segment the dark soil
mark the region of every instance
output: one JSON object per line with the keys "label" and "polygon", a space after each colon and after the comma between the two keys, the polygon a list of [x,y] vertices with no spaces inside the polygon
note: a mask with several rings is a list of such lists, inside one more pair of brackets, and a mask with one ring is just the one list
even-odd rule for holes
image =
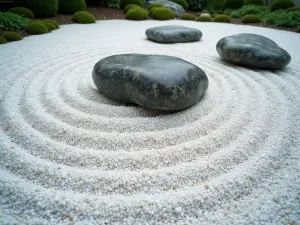
{"label": "dark soil", "polygon": [[[122,9],[117,9],[101,6],[103,7],[91,7],[87,8],[87,11],[95,16],[96,20],[104,20],[121,19],[125,19],[125,15]],[[72,20],[72,15],[62,14],[57,14],[57,16],[55,17],[49,18],[55,20],[61,25],[64,24],[71,24],[75,23]],[[296,32],[296,28],[280,27],[276,27],[272,25],[260,23],[256,23],[252,24],[246,24],[250,26],[254,26],[265,27],[280,30],[284,30],[294,32]],[[241,19],[231,19],[231,23],[233,24],[237,24],[246,25],[244,24],[243,24]],[[21,36],[25,37],[26,36],[30,36],[24,31],[17,31]],[[190,11],[186,13],[196,14],[196,12]],[[0,29],[0,34],[4,31]]]}

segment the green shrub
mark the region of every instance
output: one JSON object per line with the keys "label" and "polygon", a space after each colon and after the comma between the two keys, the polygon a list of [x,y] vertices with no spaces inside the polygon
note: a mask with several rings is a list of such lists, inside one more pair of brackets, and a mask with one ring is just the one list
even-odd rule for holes
{"label": "green shrub", "polygon": [[171,10],[167,8],[160,7],[153,9],[152,15],[151,15],[153,19],[158,20],[169,20],[174,18],[175,16],[174,17],[174,12]]}
{"label": "green shrub", "polygon": [[300,33],[300,26],[298,26],[296,32],[299,33]]}
{"label": "green shrub", "polygon": [[287,9],[286,8],[286,12],[300,11],[300,7],[291,7]]}
{"label": "green shrub", "polygon": [[120,0],[106,0],[105,2],[108,7],[111,8],[118,8],[119,10],[120,6]]}
{"label": "green shrub", "polygon": [[300,25],[300,11],[289,12],[289,13],[286,12],[282,10],[280,10],[269,14],[267,18],[265,19],[265,23],[274,25],[275,26],[291,27],[295,27]]}
{"label": "green shrub", "polygon": [[19,30],[23,29],[28,26],[29,21],[30,20],[26,18],[17,14],[12,13],[10,12],[6,12],[4,13],[0,12],[0,29],[9,30]]}
{"label": "green shrub", "polygon": [[214,20],[210,17],[198,17],[197,19],[196,17],[196,21],[201,22],[211,22]]}
{"label": "green shrub", "polygon": [[261,20],[259,16],[255,15],[246,15],[242,18],[242,22],[245,23],[257,23],[261,22]]}
{"label": "green shrub", "polygon": [[188,4],[186,0],[169,0],[180,5],[186,10],[188,9]]}
{"label": "green shrub", "polygon": [[295,7],[295,3],[291,0],[274,0],[271,5],[271,11],[275,11],[279,9],[287,9],[291,7]]}
{"label": "green shrub", "polygon": [[7,40],[2,36],[0,36],[0,44],[6,44],[7,42]]}
{"label": "green shrub", "polygon": [[23,16],[29,19],[34,19],[34,15],[32,11],[29,9],[22,7],[13,7],[15,8],[11,8],[9,11],[9,12]]}
{"label": "green shrub", "polygon": [[76,12],[81,11],[85,11],[86,9],[86,4],[85,0],[58,0],[59,5],[58,10],[58,12],[66,14],[74,14]]}
{"label": "green shrub", "polygon": [[203,10],[199,13],[209,13],[209,11],[207,10]]}
{"label": "green shrub", "polygon": [[49,31],[47,27],[43,22],[36,21],[34,22],[29,23],[29,24],[25,30],[28,34],[38,35],[48,33]]}
{"label": "green shrub", "polygon": [[244,4],[244,0],[226,0],[225,3],[225,8],[237,9],[242,7]]}
{"label": "green shrub", "polygon": [[153,3],[155,4],[151,4],[148,8],[149,12],[152,8],[157,7],[163,7],[165,6],[159,3]]}
{"label": "green shrub", "polygon": [[185,13],[181,15],[180,18],[182,20],[195,20],[195,16],[191,14]]}
{"label": "green shrub", "polygon": [[134,4],[131,4],[127,5],[124,9],[124,13],[127,13],[131,8],[135,7],[142,8],[139,6]]}
{"label": "green shrub", "polygon": [[14,32],[7,31],[2,34],[2,36],[8,41],[6,42],[10,42],[19,41],[23,39],[20,35]]}
{"label": "green shrub", "polygon": [[218,15],[214,18],[214,22],[231,23],[230,22],[230,17],[226,15]]}
{"label": "green shrub", "polygon": [[208,0],[208,8],[211,14],[214,13],[221,13],[223,11],[225,4],[225,0]]}
{"label": "green shrub", "polygon": [[223,12],[224,14],[230,16],[231,14],[234,10],[230,8],[226,8]]}
{"label": "green shrub", "polygon": [[80,12],[77,12],[73,15],[72,20],[76,23],[86,24],[95,23],[96,21],[95,17],[91,14],[87,12],[83,11],[78,11]]}
{"label": "green shrub", "polygon": [[146,20],[148,17],[148,12],[145,10],[139,7],[140,8],[136,7],[131,8],[129,11],[128,11],[126,15],[126,19],[131,20]]}
{"label": "green shrub", "polygon": [[262,0],[245,0],[245,5],[259,5],[263,6],[264,5],[264,1]]}
{"label": "green shrub", "polygon": [[43,22],[48,22],[52,23],[55,27],[57,30],[59,27],[58,23],[54,20],[48,19],[44,19]]}
{"label": "green shrub", "polygon": [[151,16],[152,16],[153,11],[158,8],[166,8],[164,7],[153,7],[149,10],[148,11],[148,15]]}
{"label": "green shrub", "polygon": [[130,4],[133,4],[138,5],[143,8],[143,0],[121,0],[120,3],[120,8],[122,9],[126,8],[124,7]]}
{"label": "green shrub", "polygon": [[267,8],[263,6],[253,5],[246,5],[241,8],[233,11],[232,10],[231,17],[234,18],[241,18],[246,15],[250,14],[254,15],[258,15],[260,16],[268,12],[268,10]]}
{"label": "green shrub", "polygon": [[51,17],[56,15],[58,8],[58,0],[15,0],[16,5],[18,6],[25,7],[29,9],[34,13],[35,17]]}
{"label": "green shrub", "polygon": [[55,25],[53,23],[45,21],[43,21],[43,23],[47,28],[49,33],[50,31],[51,33],[51,31],[56,29]]}

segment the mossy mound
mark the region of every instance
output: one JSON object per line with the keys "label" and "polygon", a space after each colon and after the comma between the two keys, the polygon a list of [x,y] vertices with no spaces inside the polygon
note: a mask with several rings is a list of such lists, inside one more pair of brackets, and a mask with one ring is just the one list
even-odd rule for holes
{"label": "mossy mound", "polygon": [[199,16],[201,17],[196,18],[196,21],[201,22],[213,22],[213,19],[210,17],[203,17]]}
{"label": "mossy mound", "polygon": [[44,19],[43,22],[48,22],[53,24],[56,28],[57,30],[59,28],[59,24],[54,20],[48,19]]}
{"label": "mossy mound", "polygon": [[58,0],[59,4],[59,6],[58,10],[60,13],[69,14],[73,14],[79,11],[85,11],[86,9],[86,4],[85,0]]}
{"label": "mossy mound", "polygon": [[76,12],[73,16],[72,19],[75,23],[86,24],[95,23],[96,21],[95,17],[91,14],[87,12],[83,11],[78,11],[80,12]]}
{"label": "mossy mound", "polygon": [[151,4],[148,8],[149,12],[152,8],[157,7],[163,7],[165,6],[159,3],[153,3],[155,4]]}
{"label": "mossy mound", "polygon": [[167,8],[159,7],[154,9],[151,15],[152,18],[156,20],[169,20],[175,18],[174,12],[171,10]]}
{"label": "mossy mound", "polygon": [[246,15],[242,18],[242,22],[245,23],[257,23],[261,22],[261,20],[259,16],[255,15]]}
{"label": "mossy mound", "polygon": [[45,26],[47,27],[49,33],[50,31],[51,33],[51,31],[56,29],[55,25],[52,23],[46,21],[42,21]]}
{"label": "mossy mound", "polygon": [[5,38],[2,36],[0,36],[0,44],[6,44],[7,42],[6,38]]}
{"label": "mossy mound", "polygon": [[58,8],[58,0],[15,0],[15,4],[16,6],[25,7],[29,9],[34,13],[35,17],[51,17],[56,15]]}
{"label": "mossy mound", "polygon": [[126,15],[126,19],[131,20],[146,20],[148,17],[148,12],[145,10],[139,7],[140,8],[134,7],[132,8],[128,11]]}
{"label": "mossy mound", "polygon": [[153,11],[158,8],[166,8],[162,6],[156,6],[158,7],[153,7],[149,10],[148,11],[149,16],[152,16]]}
{"label": "mossy mound", "polygon": [[230,23],[230,17],[226,15],[217,15],[216,17],[215,15],[214,22],[229,23]]}
{"label": "mossy mound", "polygon": [[44,34],[49,32],[49,31],[47,27],[43,22],[35,21],[29,24],[25,30],[28,34],[37,35],[39,35]]}
{"label": "mossy mound", "polygon": [[124,13],[126,13],[131,9],[135,7],[136,8],[142,8],[139,6],[134,4],[131,4],[127,5],[124,9]]}
{"label": "mossy mound", "polygon": [[271,5],[271,11],[275,11],[279,9],[287,9],[291,7],[295,7],[295,3],[291,0],[274,0]]}
{"label": "mossy mound", "polygon": [[23,39],[23,37],[19,35],[20,34],[13,32],[7,31],[2,34],[2,36],[8,41],[6,42],[10,42],[19,41]]}
{"label": "mossy mound", "polygon": [[34,19],[34,16],[33,12],[29,9],[24,7],[14,7],[15,8],[11,8],[9,11],[9,12],[23,16],[30,19]]}
{"label": "mossy mound", "polygon": [[194,15],[186,13],[185,13],[181,15],[180,18],[182,20],[190,20],[194,21],[196,19]]}
{"label": "mossy mound", "polygon": [[128,5],[131,4],[139,5],[137,6],[143,7],[144,2],[142,1],[144,0],[121,0],[120,3],[120,8],[123,9]]}

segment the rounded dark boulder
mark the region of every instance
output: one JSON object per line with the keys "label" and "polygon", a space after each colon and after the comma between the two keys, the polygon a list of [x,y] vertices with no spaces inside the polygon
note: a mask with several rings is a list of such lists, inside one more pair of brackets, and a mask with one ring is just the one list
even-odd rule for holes
{"label": "rounded dark boulder", "polygon": [[216,48],[218,52],[222,59],[231,63],[243,66],[250,67],[260,68],[265,69],[279,69],[289,64],[291,60],[291,57],[288,52],[280,47],[273,41],[263,36],[255,34],[249,34],[245,33],[243,34],[239,34],[226,37],[223,38],[217,43]]}
{"label": "rounded dark boulder", "polygon": [[124,103],[134,103],[146,108],[165,111],[173,111],[187,108],[197,103],[208,88],[208,78],[204,71],[195,65],[176,57],[157,55],[129,54],[124,54],[120,55],[114,55],[103,59],[97,62],[93,69],[92,77],[95,84],[99,91],[104,95],[116,101]]}

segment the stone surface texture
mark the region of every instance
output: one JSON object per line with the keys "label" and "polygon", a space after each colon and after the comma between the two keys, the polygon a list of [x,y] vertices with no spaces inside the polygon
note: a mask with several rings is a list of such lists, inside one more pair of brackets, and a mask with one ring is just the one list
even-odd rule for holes
{"label": "stone surface texture", "polygon": [[169,111],[180,110],[191,106],[198,102],[208,87],[208,79],[204,71],[195,65],[176,57],[156,55],[130,54],[124,54],[120,55],[115,55],[102,59],[94,66],[93,73],[93,80],[99,91],[103,94],[119,102],[126,103],[134,103],[146,108],[158,110]]}
{"label": "stone surface texture", "polygon": [[167,26],[163,26],[155,27],[147,29],[145,33],[148,39],[155,42],[162,43],[182,43],[199,41],[200,40],[202,36],[202,32],[199,30],[194,28],[190,28],[182,26],[169,25]]}
{"label": "stone surface texture", "polygon": [[267,69],[279,69],[289,64],[291,60],[290,54],[285,50],[280,47],[273,41],[265,37],[255,34],[242,33],[244,34],[238,34],[222,38],[217,44],[216,48],[218,52],[222,59],[231,63],[236,64],[242,66],[258,68]]}
{"label": "stone surface texture", "polygon": [[145,7],[147,7],[151,5],[151,4],[158,3],[162,4],[164,7],[168,8],[173,11],[176,17],[178,17],[185,13],[185,12],[184,8],[180,5],[174,2],[169,1],[165,0],[154,0],[152,1],[148,1],[145,5]]}

